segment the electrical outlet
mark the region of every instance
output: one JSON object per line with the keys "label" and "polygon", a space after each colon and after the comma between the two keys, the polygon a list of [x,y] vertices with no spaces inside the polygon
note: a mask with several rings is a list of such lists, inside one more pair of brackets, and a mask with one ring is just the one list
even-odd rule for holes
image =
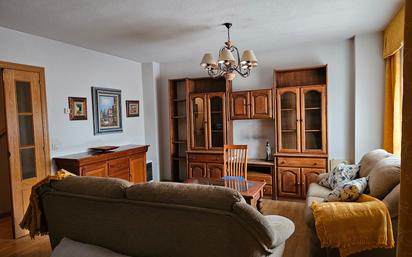
{"label": "electrical outlet", "polygon": [[71,109],[69,108],[64,108],[64,114],[70,114],[71,113]]}

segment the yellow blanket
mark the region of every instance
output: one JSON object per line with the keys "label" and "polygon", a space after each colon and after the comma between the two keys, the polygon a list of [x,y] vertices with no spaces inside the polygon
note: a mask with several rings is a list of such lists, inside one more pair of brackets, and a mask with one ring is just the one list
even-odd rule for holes
{"label": "yellow blanket", "polygon": [[338,248],[340,253],[341,257],[345,257],[351,254],[374,248],[394,248],[394,242],[391,219],[388,210],[383,202],[373,197],[364,194],[355,202],[314,202],[311,206],[315,220],[317,235],[321,243],[321,247],[327,247]]}
{"label": "yellow blanket", "polygon": [[28,229],[31,238],[34,238],[35,235],[40,235],[47,234],[47,230],[46,225],[42,216],[42,214],[39,201],[39,197],[37,189],[41,186],[50,182],[51,181],[61,180],[68,176],[72,176],[73,174],[67,171],[62,169],[62,170],[57,171],[55,175],[50,175],[45,178],[34,185],[31,190],[30,200],[29,205],[20,224],[19,224],[22,229]]}

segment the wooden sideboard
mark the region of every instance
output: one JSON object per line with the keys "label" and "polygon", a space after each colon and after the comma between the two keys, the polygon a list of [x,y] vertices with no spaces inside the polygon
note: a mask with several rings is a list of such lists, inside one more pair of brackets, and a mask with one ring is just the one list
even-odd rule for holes
{"label": "wooden sideboard", "polygon": [[128,180],[134,183],[139,183],[146,182],[146,153],[148,149],[149,145],[124,145],[112,151],[105,153],[86,152],[68,155],[54,158],[54,160],[58,169],[64,169],[79,176],[113,177]]}

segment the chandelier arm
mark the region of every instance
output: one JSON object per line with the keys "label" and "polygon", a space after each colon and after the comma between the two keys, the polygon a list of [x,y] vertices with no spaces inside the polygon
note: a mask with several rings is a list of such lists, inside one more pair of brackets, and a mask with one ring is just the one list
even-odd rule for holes
{"label": "chandelier arm", "polygon": [[237,66],[240,67],[241,66],[240,63],[241,62],[240,57],[239,51],[237,47],[236,46],[232,46],[233,49],[235,49],[237,57],[238,63],[237,61]]}

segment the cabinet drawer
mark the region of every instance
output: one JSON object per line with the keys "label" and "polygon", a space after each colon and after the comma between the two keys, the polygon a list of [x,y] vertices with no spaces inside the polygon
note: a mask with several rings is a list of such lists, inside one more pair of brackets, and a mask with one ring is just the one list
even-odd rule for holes
{"label": "cabinet drawer", "polygon": [[263,189],[263,194],[265,195],[272,196],[272,185],[265,185]]}
{"label": "cabinet drawer", "polygon": [[81,172],[82,176],[90,176],[105,177],[108,175],[107,166],[107,162],[100,162],[102,163],[97,163],[84,166],[81,168]]}
{"label": "cabinet drawer", "polygon": [[247,180],[258,181],[262,181],[266,182],[267,185],[272,185],[272,176],[269,174],[262,173],[256,172],[248,172],[247,175]]}
{"label": "cabinet drawer", "polygon": [[307,167],[322,168],[326,168],[326,159],[320,158],[303,158],[283,157],[278,157],[277,160],[277,165],[281,167]]}
{"label": "cabinet drawer", "polygon": [[220,156],[220,154],[189,154],[188,157],[189,161],[196,162],[205,162],[210,163],[208,162],[215,163],[223,163],[223,152]]}
{"label": "cabinet drawer", "polygon": [[120,158],[112,160],[109,161],[109,176],[111,176],[111,177],[119,174],[120,173],[129,173],[129,158],[127,157],[123,158]]}

